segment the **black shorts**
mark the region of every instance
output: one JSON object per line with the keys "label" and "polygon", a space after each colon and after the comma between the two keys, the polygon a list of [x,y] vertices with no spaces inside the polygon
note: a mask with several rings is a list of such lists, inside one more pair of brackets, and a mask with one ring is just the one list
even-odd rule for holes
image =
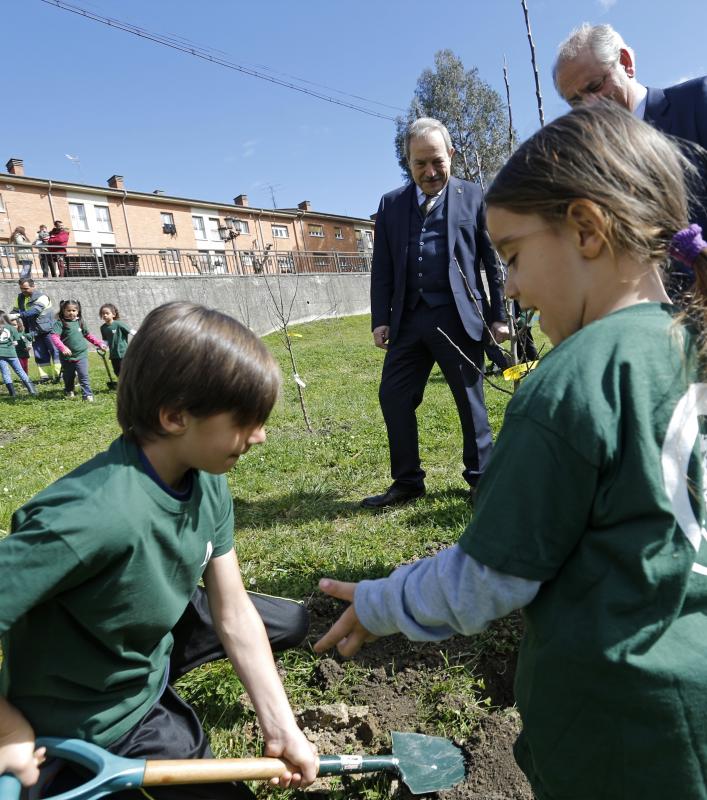
{"label": "black shorts", "polygon": [[[200,722],[192,707],[179,696],[170,684],[200,665],[226,656],[214,631],[205,591],[199,587],[192,597],[189,604],[173,631],[174,645],[170,662],[169,682],[160,698],[134,727],[107,748],[113,754],[128,758],[143,759],[166,759],[209,758],[213,755]],[[288,599],[249,592],[250,597],[263,620],[273,651],[277,652],[300,644],[308,633],[309,615],[305,605]],[[222,783],[150,787],[122,792],[110,796],[116,800],[198,800],[250,800],[255,797],[244,783]],[[50,796],[69,790],[88,779],[79,770],[67,767],[61,770],[43,791],[43,795]]]}

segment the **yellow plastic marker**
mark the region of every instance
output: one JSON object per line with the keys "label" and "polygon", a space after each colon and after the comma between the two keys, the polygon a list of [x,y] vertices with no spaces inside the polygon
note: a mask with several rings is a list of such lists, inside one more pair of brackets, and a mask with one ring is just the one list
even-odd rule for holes
{"label": "yellow plastic marker", "polygon": [[509,367],[503,371],[503,378],[508,381],[513,381],[521,379],[525,375],[532,370],[538,365],[539,361],[536,361],[521,363]]}

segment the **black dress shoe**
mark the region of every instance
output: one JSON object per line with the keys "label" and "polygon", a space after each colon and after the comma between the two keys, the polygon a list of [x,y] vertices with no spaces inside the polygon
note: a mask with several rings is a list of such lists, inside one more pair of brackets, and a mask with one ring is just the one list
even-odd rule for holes
{"label": "black dress shoe", "polygon": [[417,486],[407,486],[394,484],[383,494],[371,496],[364,498],[361,502],[362,508],[378,509],[408,503],[425,495],[425,488]]}

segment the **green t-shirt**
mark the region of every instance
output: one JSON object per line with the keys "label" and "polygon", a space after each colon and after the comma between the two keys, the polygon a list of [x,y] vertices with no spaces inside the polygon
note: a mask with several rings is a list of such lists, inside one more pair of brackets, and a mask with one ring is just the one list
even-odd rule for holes
{"label": "green t-shirt", "polygon": [[25,333],[18,333],[18,343],[16,349],[17,358],[29,358],[30,354],[31,340],[31,336]]}
{"label": "green t-shirt", "polygon": [[4,655],[1,678],[3,694],[26,715],[38,735],[71,736],[107,746],[135,725],[157,699],[165,681],[173,639],[171,633],[210,560],[233,549],[233,503],[224,477],[195,472],[191,497],[185,501],[176,500],[153,481],[142,466],[137,447],[119,438],[105,451],[40,492],[13,515],[11,534],[0,542],[0,630]]}
{"label": "green t-shirt", "polygon": [[14,343],[19,341],[20,337],[17,329],[10,325],[0,325],[0,358],[18,358],[17,348]]}
{"label": "green t-shirt", "polygon": [[517,668],[516,699],[525,726],[514,751],[540,800],[660,799],[676,795],[682,800],[707,798],[707,552],[702,479],[703,438],[700,432],[707,410],[707,384],[697,383],[690,337],[674,323],[671,307],[650,303],[624,309],[587,326],[550,352],[513,397],[487,470],[481,482],[474,517],[459,543],[472,557],[501,572],[543,582],[537,597],[524,611],[527,625]]}
{"label": "green t-shirt", "polygon": [[105,342],[109,345],[109,356],[113,359],[122,359],[127,351],[128,343],[128,336],[131,329],[120,320],[115,320],[110,324],[103,324],[100,329],[101,336]]}
{"label": "green t-shirt", "polygon": [[57,319],[54,325],[52,332],[58,335],[63,343],[71,350],[72,354],[69,356],[60,355],[62,359],[74,362],[86,357],[88,352],[88,340],[85,338],[89,331],[80,319],[70,321]]}

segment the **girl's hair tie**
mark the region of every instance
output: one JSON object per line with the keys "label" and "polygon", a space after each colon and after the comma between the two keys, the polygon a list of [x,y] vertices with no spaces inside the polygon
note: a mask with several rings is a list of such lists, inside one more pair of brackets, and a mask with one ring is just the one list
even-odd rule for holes
{"label": "girl's hair tie", "polygon": [[703,250],[707,249],[707,244],[702,237],[702,229],[698,224],[694,223],[679,231],[673,236],[670,246],[670,255],[677,260],[691,268],[692,268],[696,259]]}

